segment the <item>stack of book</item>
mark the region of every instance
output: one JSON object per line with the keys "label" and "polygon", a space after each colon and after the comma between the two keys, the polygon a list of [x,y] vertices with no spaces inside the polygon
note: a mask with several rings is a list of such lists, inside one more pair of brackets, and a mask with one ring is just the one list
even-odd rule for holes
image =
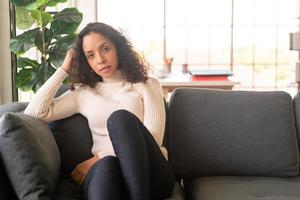
{"label": "stack of book", "polygon": [[230,70],[222,69],[197,69],[195,70],[189,70],[189,74],[191,75],[191,80],[194,81],[227,81],[229,76],[232,76],[233,74],[234,73]]}

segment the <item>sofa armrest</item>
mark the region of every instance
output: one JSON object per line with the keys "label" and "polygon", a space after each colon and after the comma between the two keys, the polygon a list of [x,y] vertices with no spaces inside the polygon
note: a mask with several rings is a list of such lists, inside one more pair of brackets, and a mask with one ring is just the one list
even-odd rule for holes
{"label": "sofa armrest", "polygon": [[[4,113],[9,112],[17,113],[15,112],[21,112],[25,110],[28,104],[28,102],[11,102],[6,104],[0,105],[0,118]],[[67,85],[62,85],[59,89],[55,95],[55,97],[57,97],[61,95],[69,89],[69,86]]]}
{"label": "sofa armrest", "polygon": [[28,104],[27,102],[11,102],[13,103],[9,103],[2,105],[0,105],[0,118],[4,113],[9,112],[14,112],[12,113],[20,112],[24,111]]}

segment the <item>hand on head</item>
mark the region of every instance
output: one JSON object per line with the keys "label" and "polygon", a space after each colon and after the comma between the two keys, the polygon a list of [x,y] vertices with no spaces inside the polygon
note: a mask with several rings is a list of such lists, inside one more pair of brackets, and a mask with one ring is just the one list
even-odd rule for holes
{"label": "hand on head", "polygon": [[67,72],[71,72],[70,71],[72,67],[72,58],[74,54],[74,51],[72,47],[71,49],[69,49],[66,55],[63,63],[61,67]]}

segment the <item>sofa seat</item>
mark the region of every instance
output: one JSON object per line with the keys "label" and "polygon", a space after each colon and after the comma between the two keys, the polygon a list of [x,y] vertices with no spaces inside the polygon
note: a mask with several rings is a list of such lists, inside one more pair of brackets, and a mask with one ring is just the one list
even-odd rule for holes
{"label": "sofa seat", "polygon": [[205,177],[193,179],[192,181],[185,181],[185,188],[188,195],[188,199],[198,200],[266,200],[300,200],[300,177],[290,178],[266,177],[260,177],[223,176],[219,177]]}
{"label": "sofa seat", "polygon": [[64,178],[60,178],[57,184],[56,189],[55,195],[53,199],[54,200],[81,200],[82,198],[81,192],[80,192],[79,188],[72,180]]}
{"label": "sofa seat", "polygon": [[[79,200],[83,199],[79,189],[74,182],[69,179],[64,178],[60,178],[62,179],[59,179],[56,189],[55,195],[53,199],[54,200]],[[172,193],[170,197],[164,200],[183,200],[185,199],[183,190],[179,182],[176,182]]]}

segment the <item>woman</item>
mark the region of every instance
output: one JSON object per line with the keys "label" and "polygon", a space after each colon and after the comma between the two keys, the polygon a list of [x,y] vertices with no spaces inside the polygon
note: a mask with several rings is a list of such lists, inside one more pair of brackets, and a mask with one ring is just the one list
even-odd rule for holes
{"label": "woman", "polygon": [[[62,65],[37,92],[25,111],[26,114],[49,121],[65,118],[77,113],[84,115],[87,119],[92,133],[93,143],[92,152],[94,156],[78,165],[70,175],[77,184],[82,185],[84,198],[90,200],[97,200],[124,199],[127,195],[131,200],[142,199],[162,199],[168,197],[172,190],[174,182],[174,176],[166,158],[166,151],[162,145],[165,122],[165,112],[161,86],[157,80],[147,76],[147,66],[143,60],[134,50],[130,42],[119,32],[110,26],[103,23],[89,23],[78,35],[74,48],[68,52]],[[63,80],[69,75],[72,81],[71,89],[58,98],[53,98]]]}

